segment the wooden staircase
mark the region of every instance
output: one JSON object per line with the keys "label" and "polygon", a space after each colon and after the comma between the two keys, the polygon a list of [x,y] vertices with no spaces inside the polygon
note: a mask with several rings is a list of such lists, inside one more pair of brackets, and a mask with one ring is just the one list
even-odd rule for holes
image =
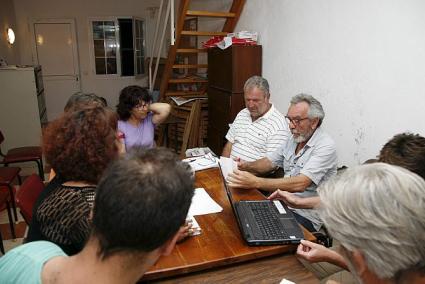
{"label": "wooden staircase", "polygon": [[[161,81],[160,88],[160,101],[170,102],[170,96],[189,98],[194,97],[207,98],[207,92],[208,80],[206,71],[202,77],[198,75],[198,70],[208,68],[208,64],[197,64],[176,62],[176,57],[183,58],[190,56],[196,56],[201,53],[207,53],[206,49],[195,47],[189,48],[182,46],[183,37],[218,36],[225,36],[229,33],[233,32],[241,13],[246,0],[233,0],[229,11],[222,12],[210,11],[190,10],[191,0],[181,0],[175,31],[175,45],[170,46],[167,59]],[[184,153],[187,148],[204,146],[204,141],[206,138],[206,133],[208,110],[207,100],[197,100],[190,103],[173,107],[173,115],[181,120],[181,125],[176,129],[180,129],[179,133],[170,133],[169,137],[178,137],[178,141],[174,142],[181,144],[180,153]],[[202,17],[208,17],[212,18],[225,19],[223,27],[221,31],[201,31],[184,29],[186,20]],[[181,77],[173,76],[173,72],[184,69],[187,76]]]}

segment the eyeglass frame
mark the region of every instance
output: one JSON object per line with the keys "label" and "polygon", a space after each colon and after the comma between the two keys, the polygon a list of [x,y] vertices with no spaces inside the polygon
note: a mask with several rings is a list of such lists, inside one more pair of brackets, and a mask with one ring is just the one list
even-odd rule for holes
{"label": "eyeglass frame", "polygon": [[151,103],[150,102],[146,103],[146,102],[143,104],[140,103],[134,106],[135,109],[142,109],[146,107],[147,109]]}
{"label": "eyeglass frame", "polygon": [[296,126],[300,125],[301,121],[308,119],[310,119],[310,117],[300,118],[295,118],[293,119],[288,116],[284,116],[284,117],[288,124],[292,123],[295,127]]}

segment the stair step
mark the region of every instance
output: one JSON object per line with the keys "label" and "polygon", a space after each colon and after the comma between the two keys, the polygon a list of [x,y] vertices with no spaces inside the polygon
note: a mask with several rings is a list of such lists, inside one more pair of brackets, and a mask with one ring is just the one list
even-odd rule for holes
{"label": "stair step", "polygon": [[182,78],[180,79],[171,79],[170,78],[169,83],[201,83],[208,83],[208,80],[204,79],[192,78]]}
{"label": "stair step", "polygon": [[183,31],[182,30],[181,35],[196,36],[225,36],[229,33],[225,32],[221,32],[203,31]]}
{"label": "stair step", "polygon": [[176,52],[179,53],[196,53],[207,52],[207,49],[198,49],[194,48],[190,49],[191,48],[186,49],[184,48],[180,48],[182,49],[177,49]]}
{"label": "stair step", "polygon": [[172,66],[173,69],[186,68],[207,68],[208,66],[208,64],[176,64]]}
{"label": "stair step", "polygon": [[195,91],[168,91],[170,92],[166,92],[166,96],[185,96],[189,97],[190,96],[205,96],[205,93],[207,92]]}
{"label": "stair step", "polygon": [[202,11],[193,10],[188,10],[186,13],[187,16],[209,17],[231,18],[233,18],[235,17],[235,13],[223,12]]}

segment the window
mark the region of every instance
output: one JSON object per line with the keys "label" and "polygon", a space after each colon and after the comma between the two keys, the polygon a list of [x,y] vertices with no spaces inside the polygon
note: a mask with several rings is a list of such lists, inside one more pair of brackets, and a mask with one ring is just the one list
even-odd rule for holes
{"label": "window", "polygon": [[145,72],[144,68],[145,50],[145,40],[144,21],[140,19],[130,18],[109,18],[111,19],[90,20],[90,27],[92,38],[94,72],[98,75],[109,75],[132,76],[143,75]]}
{"label": "window", "polygon": [[144,66],[145,58],[145,41],[144,26],[144,22],[141,20],[135,19],[134,24],[135,36],[134,34],[136,44],[135,45],[135,60],[136,64],[135,66],[136,74],[144,74],[145,72],[145,64]]}
{"label": "window", "polygon": [[117,45],[116,34],[117,28],[114,21],[92,21],[93,37],[94,54],[95,62],[95,66],[96,74],[117,74]]}

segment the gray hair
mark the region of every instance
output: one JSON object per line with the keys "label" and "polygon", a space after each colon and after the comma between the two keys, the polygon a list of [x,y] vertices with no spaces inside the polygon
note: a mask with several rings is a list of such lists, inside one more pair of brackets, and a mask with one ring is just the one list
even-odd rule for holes
{"label": "gray hair", "polygon": [[64,108],[64,112],[71,111],[79,110],[82,108],[90,107],[92,106],[97,107],[97,106],[101,107],[105,107],[107,106],[107,102],[105,98],[95,95],[97,94],[91,93],[87,93],[77,92],[70,96]]}
{"label": "gray hair", "polygon": [[339,176],[323,184],[318,190],[321,201],[321,216],[329,232],[349,251],[357,249],[362,252],[366,260],[368,268],[380,278],[397,278],[418,266],[423,268],[425,256],[425,181],[419,176],[403,168],[383,163],[364,165],[347,170]]}
{"label": "gray hair", "polygon": [[266,98],[269,98],[270,96],[269,85],[268,81],[264,78],[260,76],[252,76],[245,82],[244,87],[244,92],[245,92],[255,87],[256,87],[263,92]]}
{"label": "gray hair", "polygon": [[318,126],[320,126],[322,123],[325,116],[325,114],[322,106],[320,102],[312,96],[310,95],[301,93],[291,98],[290,104],[293,105],[303,102],[305,102],[309,104],[308,116],[310,119],[315,118],[319,118],[319,122]]}

